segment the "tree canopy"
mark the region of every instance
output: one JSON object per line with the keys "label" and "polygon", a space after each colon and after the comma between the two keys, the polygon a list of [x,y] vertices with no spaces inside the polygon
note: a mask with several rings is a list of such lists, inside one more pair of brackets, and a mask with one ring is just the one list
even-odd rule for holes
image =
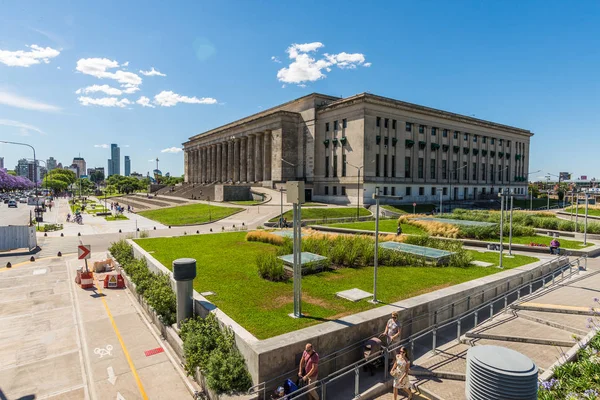
{"label": "tree canopy", "polygon": [[17,190],[30,189],[34,187],[34,183],[27,178],[19,176],[14,176],[10,174],[4,169],[0,169],[0,191],[4,192],[8,191]]}

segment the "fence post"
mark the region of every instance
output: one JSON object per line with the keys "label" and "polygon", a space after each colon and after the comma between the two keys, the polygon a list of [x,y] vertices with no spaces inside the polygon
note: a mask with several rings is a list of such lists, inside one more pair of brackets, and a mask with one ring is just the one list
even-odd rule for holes
{"label": "fence post", "polygon": [[504,298],[504,307],[505,311],[506,311],[508,303],[507,302],[507,295],[505,295]]}
{"label": "fence post", "polygon": [[552,285],[556,284],[555,283],[555,275],[553,271],[552,273]]}
{"label": "fence post", "polygon": [[490,304],[490,318],[489,316],[490,320],[493,316],[493,302],[494,304],[493,300]]}
{"label": "fence post", "polygon": [[434,328],[432,334],[433,332],[432,341],[432,354],[435,355],[436,353],[436,344],[437,334],[437,330],[438,329]]}
{"label": "fence post", "polygon": [[454,316],[455,310],[455,303],[452,303],[451,306],[451,318],[455,317]]}
{"label": "fence post", "polygon": [[326,400],[326,382],[322,382],[321,385],[321,398],[322,400]]}
{"label": "fence post", "polygon": [[434,325],[437,324],[437,311],[438,310],[434,311],[434,319],[433,323]]}
{"label": "fence post", "polygon": [[384,357],[384,380],[387,380],[388,376],[389,366],[389,352],[387,348],[385,348]]}
{"label": "fence post", "polygon": [[530,280],[529,287],[530,291],[529,289],[529,295],[531,295],[533,290],[533,285],[531,281]]}
{"label": "fence post", "polygon": [[359,383],[359,374],[360,372],[358,366],[355,366],[355,398],[358,398],[360,394]]}
{"label": "fence post", "polygon": [[471,296],[468,296],[467,299],[467,311],[471,309],[470,308]]}
{"label": "fence post", "polygon": [[475,310],[474,319],[474,327],[477,327],[478,323],[478,309]]}
{"label": "fence post", "polygon": [[584,268],[587,272],[587,255],[585,255],[584,258]]}
{"label": "fence post", "polygon": [[517,289],[517,298],[518,302],[520,300],[522,287],[519,287],[518,291]]}
{"label": "fence post", "polygon": [[459,318],[457,322],[457,343],[461,342],[460,341],[461,329],[461,319]]}

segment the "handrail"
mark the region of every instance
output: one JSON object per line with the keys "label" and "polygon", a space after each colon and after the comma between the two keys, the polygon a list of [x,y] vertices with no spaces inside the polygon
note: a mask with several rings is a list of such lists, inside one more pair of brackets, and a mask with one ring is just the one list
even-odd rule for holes
{"label": "handrail", "polygon": [[[327,377],[315,382],[314,390],[320,382],[328,383],[350,372],[357,367],[361,367],[367,365],[388,352],[394,351],[400,347],[415,341],[437,330],[453,324],[457,321],[479,312],[483,309],[503,298],[510,296],[541,281],[545,283],[545,279],[550,275],[554,275],[558,269],[562,271],[576,263],[579,265],[579,261],[587,256],[581,256],[575,260],[569,261],[567,265],[546,273],[534,280],[523,284],[509,292],[496,296],[477,306],[469,309],[459,315],[450,317],[441,323],[435,322],[429,327],[419,332],[413,334],[393,345],[388,347],[382,345],[382,350],[369,358],[368,360],[362,359],[330,373]],[[295,376],[297,368],[269,380],[260,383],[251,387],[248,391],[249,394],[256,394],[262,391],[266,396],[266,389],[275,381],[280,380],[286,377]],[[448,305],[442,307],[435,311],[420,315],[402,326],[410,326],[426,317],[436,316],[440,313],[466,300],[468,301],[474,296],[468,295]],[[332,361],[349,352],[345,349],[353,349],[364,346],[365,338],[328,355],[322,358],[322,360]],[[569,259],[568,254],[558,256],[538,266],[543,273],[544,267],[558,261]],[[511,279],[508,278],[501,283],[477,295],[482,295],[505,285]],[[369,335],[367,339],[373,337],[373,335]],[[289,400],[297,397],[288,397]]]}

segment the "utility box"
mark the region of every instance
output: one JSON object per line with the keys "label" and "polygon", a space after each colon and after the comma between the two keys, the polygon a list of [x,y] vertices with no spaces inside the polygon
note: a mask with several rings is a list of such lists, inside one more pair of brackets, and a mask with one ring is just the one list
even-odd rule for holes
{"label": "utility box", "polygon": [[289,181],[286,183],[287,197],[287,203],[300,204],[305,203],[305,186],[303,181]]}

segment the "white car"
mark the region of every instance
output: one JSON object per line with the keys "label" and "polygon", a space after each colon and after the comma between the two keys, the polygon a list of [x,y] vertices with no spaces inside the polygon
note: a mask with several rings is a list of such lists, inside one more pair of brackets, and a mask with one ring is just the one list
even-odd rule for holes
{"label": "white car", "polygon": [[28,201],[28,199],[26,198],[20,198],[19,201],[21,203],[27,203]]}

